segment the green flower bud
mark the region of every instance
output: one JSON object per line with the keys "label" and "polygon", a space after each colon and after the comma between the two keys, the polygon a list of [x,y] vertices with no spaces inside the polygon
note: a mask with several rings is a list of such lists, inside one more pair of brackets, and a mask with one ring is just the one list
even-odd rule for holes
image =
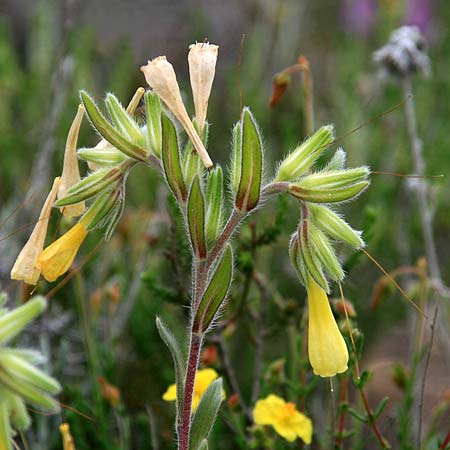
{"label": "green flower bud", "polygon": [[161,117],[162,125],[162,159],[164,171],[168,184],[174,195],[181,203],[185,203],[187,198],[187,190],[181,167],[180,156],[177,133],[174,125],[168,117],[163,113]]}
{"label": "green flower bud", "polygon": [[241,165],[239,185],[236,194],[235,205],[238,210],[245,212],[252,211],[259,203],[262,175],[263,160],[262,141],[255,119],[248,108],[244,108],[242,114],[241,123],[242,121],[241,142]]}
{"label": "green flower bud", "polygon": [[207,241],[210,243],[214,242],[217,238],[223,226],[223,174],[220,166],[217,166],[209,172],[208,176],[206,200],[207,207],[206,224],[206,233]]}
{"label": "green flower bud", "polygon": [[102,192],[91,206],[85,216],[87,218],[86,227],[88,230],[92,230],[98,227],[102,227],[106,225],[116,204],[122,202],[122,186],[115,189]]}
{"label": "green flower bud", "polygon": [[24,402],[19,396],[8,393],[8,408],[11,412],[11,422],[14,428],[18,430],[26,430],[31,424],[31,419],[28,413]]}
{"label": "green flower bud", "polygon": [[161,114],[162,108],[159,96],[149,89],[145,95],[146,118],[147,122],[147,135],[148,145],[151,150],[157,157],[161,157],[162,141]]}
{"label": "green flower bud", "polygon": [[205,232],[205,200],[201,188],[199,176],[195,176],[194,180],[193,180],[189,194],[187,208],[187,212],[188,226],[194,255],[197,259],[202,260],[206,258],[207,252],[207,248]]}
{"label": "green flower bud", "polygon": [[285,181],[293,181],[297,179],[312,166],[315,161],[326,148],[334,140],[334,127],[331,125],[327,125],[322,127],[289,155],[284,160],[280,165],[275,180],[276,182]]}
{"label": "green flower bud", "polygon": [[346,161],[346,155],[345,151],[341,148],[338,148],[334,155],[333,156],[326,165],[322,171],[340,170],[344,169]]}
{"label": "green flower bud", "polygon": [[345,188],[362,181],[366,180],[369,174],[369,168],[365,166],[362,166],[357,168],[349,169],[326,171],[320,171],[304,177],[299,180],[296,184],[298,187],[306,189],[320,189],[320,190]]}
{"label": "green flower bud", "polygon": [[86,161],[103,166],[114,166],[119,164],[124,161],[128,157],[126,155],[105,141],[101,141],[101,143],[105,143],[100,147],[100,143],[98,146],[91,148],[81,148],[77,150],[78,157]]}
{"label": "green flower bud", "polygon": [[367,180],[362,182],[356,183],[342,188],[330,189],[323,189],[311,188],[309,189],[303,188],[301,183],[294,183],[289,185],[288,192],[295,197],[301,200],[316,203],[331,203],[347,201],[353,199],[361,193],[368,187],[369,183]]}
{"label": "green flower bud", "polygon": [[307,285],[307,276],[304,264],[302,258],[301,254],[299,241],[297,232],[292,235],[289,246],[289,254],[291,262],[302,284],[306,287]]}
{"label": "green flower bud", "polygon": [[128,114],[124,107],[114,95],[108,92],[105,102],[112,121],[116,129],[120,130],[130,141],[137,144],[142,147],[145,147],[145,138],[142,130],[130,114]]}
{"label": "green flower bud", "polygon": [[311,204],[308,206],[312,215],[312,219],[316,225],[333,239],[344,242],[357,249],[365,246],[365,244],[361,237],[361,232],[355,230],[343,220],[343,218],[325,206]]}

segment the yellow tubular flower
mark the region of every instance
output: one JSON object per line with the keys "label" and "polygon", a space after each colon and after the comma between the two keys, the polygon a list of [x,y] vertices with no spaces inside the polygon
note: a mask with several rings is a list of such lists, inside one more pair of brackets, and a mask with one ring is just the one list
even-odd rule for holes
{"label": "yellow tubular flower", "polygon": [[312,367],[315,374],[324,377],[331,377],[339,373],[346,371],[349,357],[345,341],[338,327],[334,317],[325,291],[321,288],[309,277],[308,296],[309,312],[308,349],[309,359]]}
{"label": "yellow tubular flower", "polygon": [[63,449],[66,450],[75,450],[75,445],[74,440],[70,431],[70,428],[68,423],[64,422],[59,427],[62,439],[63,445]]}
{"label": "yellow tubular flower", "polygon": [[40,214],[39,218],[27,242],[19,254],[11,271],[10,278],[17,280],[22,280],[31,285],[35,285],[39,279],[41,271],[36,265],[39,256],[43,250],[52,206],[56,198],[60,177],[54,179],[53,188],[48,195]]}
{"label": "yellow tubular flower", "polygon": [[[195,411],[199,404],[202,397],[208,388],[211,383],[220,376],[214,369],[208,368],[197,371],[196,376],[193,395],[192,406],[192,410]],[[176,401],[176,385],[172,384],[167,388],[166,392],[162,395],[163,400],[168,401]],[[222,394],[225,399],[225,393],[223,390]]]}
{"label": "yellow tubular flower", "polygon": [[276,432],[285,439],[292,443],[298,437],[302,439],[306,444],[311,444],[313,430],[312,421],[306,416],[297,410],[294,403],[286,402],[281,398],[272,394],[264,399],[258,400],[253,411],[254,422],[258,425],[269,425],[273,426]]}
{"label": "yellow tubular flower", "polygon": [[[84,114],[84,109],[83,105],[79,105],[77,112],[69,131],[67,138],[65,150],[63,169],[61,177],[61,182],[58,191],[57,199],[60,199],[66,196],[69,189],[80,181],[80,175],[76,150],[79,131],[80,129]],[[85,203],[84,201],[61,208],[64,216],[71,217],[77,217],[83,214],[85,210]]]}
{"label": "yellow tubular flower", "polygon": [[67,271],[70,267],[82,243],[86,237],[88,232],[86,225],[82,219],[66,233],[46,248],[40,255],[37,262],[37,266],[41,270],[42,274],[47,281],[52,282]]}

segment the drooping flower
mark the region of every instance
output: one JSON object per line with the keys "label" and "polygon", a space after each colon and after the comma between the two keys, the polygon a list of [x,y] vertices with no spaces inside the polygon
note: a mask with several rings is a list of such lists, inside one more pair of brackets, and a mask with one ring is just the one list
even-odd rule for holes
{"label": "drooping flower", "polygon": [[19,254],[11,271],[10,278],[16,280],[22,280],[31,285],[35,285],[39,279],[41,271],[36,265],[39,256],[43,250],[52,206],[56,198],[60,179],[59,177],[54,180],[52,188],[46,199],[38,220],[27,242]]}
{"label": "drooping flower", "polygon": [[[77,146],[78,136],[84,114],[84,109],[83,105],[79,105],[76,115],[71,126],[67,137],[62,174],[57,196],[58,199],[65,197],[68,190],[80,181],[80,175],[77,156]],[[69,217],[77,217],[83,214],[85,210],[85,204],[83,200],[81,202],[63,207],[62,210],[63,215]]]}
{"label": "drooping flower", "polygon": [[271,425],[279,435],[290,442],[296,441],[297,437],[302,439],[306,444],[311,444],[313,429],[312,421],[305,415],[298,411],[294,403],[288,402],[275,395],[272,394],[264,399],[258,400],[253,411],[254,422],[258,425]]}
{"label": "drooping flower", "polygon": [[316,283],[311,277],[309,277],[308,288],[309,318],[308,341],[308,352],[311,365],[315,374],[324,377],[330,377],[347,370],[349,357],[347,347],[344,339],[339,329],[331,309],[326,292],[320,287]]}
{"label": "drooping flower", "polygon": [[158,94],[161,99],[184,127],[196,150],[201,158],[206,168],[212,167],[213,164],[193,124],[188,115],[182,99],[175,72],[170,62],[168,62],[165,56],[160,56],[148,62],[146,66],[141,66],[141,71],[143,72],[147,82],[152,89]]}
{"label": "drooping flower", "polygon": [[[214,369],[208,368],[206,369],[202,369],[197,372],[194,387],[193,397],[192,404],[192,410],[195,411],[199,404],[202,397],[208,388],[211,383],[219,377],[218,373]],[[167,388],[166,392],[162,395],[163,400],[168,401],[176,401],[176,385],[172,384]],[[225,393],[223,390],[223,398],[225,398]]]}
{"label": "drooping flower", "polygon": [[82,219],[66,233],[47,247],[40,255],[37,261],[37,267],[41,270],[42,274],[47,281],[52,282],[67,271],[70,267],[81,245],[88,233],[87,224],[85,219]]}
{"label": "drooping flower", "polygon": [[195,112],[200,134],[202,133],[207,113],[208,103],[215,74],[215,70],[219,46],[206,43],[191,44],[188,56],[191,86],[194,100]]}

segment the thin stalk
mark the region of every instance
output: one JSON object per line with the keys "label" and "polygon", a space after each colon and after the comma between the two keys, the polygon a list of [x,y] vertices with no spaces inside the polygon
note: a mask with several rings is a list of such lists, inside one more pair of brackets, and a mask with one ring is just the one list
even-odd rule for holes
{"label": "thin stalk", "polygon": [[391,448],[391,447],[387,440],[383,436],[378,427],[375,416],[374,416],[369,404],[367,397],[363,388],[358,388],[360,393],[361,398],[369,421],[370,426],[372,429],[377,439],[380,446],[383,450],[387,450]]}
{"label": "thin stalk", "polygon": [[348,378],[344,376],[341,378],[340,393],[340,412],[338,422],[338,429],[336,439],[336,450],[344,450],[344,435],[343,437],[345,426],[345,420],[346,410],[344,406],[347,402],[347,398]]}

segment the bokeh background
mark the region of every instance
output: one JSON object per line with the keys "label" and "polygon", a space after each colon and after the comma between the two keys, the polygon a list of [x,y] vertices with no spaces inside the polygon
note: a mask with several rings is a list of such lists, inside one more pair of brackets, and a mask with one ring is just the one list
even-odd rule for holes
{"label": "bokeh background", "polygon": [[[269,107],[273,76],[305,54],[314,76],[315,126],[334,122],[338,137],[366,122],[371,122],[339,142],[348,153],[349,165],[368,164],[373,170],[413,173],[403,106],[375,120],[370,120],[405,99],[399,85],[380,79],[371,54],[386,42],[392,30],[404,24],[417,24],[427,39],[432,69],[430,78],[414,78],[418,131],[423,141],[427,175],[444,174],[442,179],[429,179],[436,240],[444,282],[450,283],[449,217],[450,119],[450,3],[446,0],[252,0],[157,1],[147,0],[0,0],[0,283],[14,301],[22,301],[30,291],[9,279],[9,271],[32,226],[53,177],[61,171],[65,137],[77,107],[79,89],[86,89],[99,100],[110,90],[125,104],[138,86],[146,86],[138,67],[163,54],[173,63],[189,110],[193,111],[188,78],[187,53],[189,43],[206,39],[221,46],[209,112],[210,130],[209,151],[215,161],[228,165],[231,126],[238,120],[241,101],[251,107],[264,133],[268,179],[272,175],[277,161],[305,137],[301,78],[294,76],[285,96],[273,110]],[[129,179],[125,214],[113,239],[96,248],[100,235],[91,234],[77,261],[88,261],[79,274],[53,294],[48,315],[30,333],[29,340],[49,354],[49,370],[64,383],[63,403],[95,418],[95,422],[67,408],[60,417],[48,418],[37,415],[29,439],[32,449],[60,448],[57,426],[61,419],[70,421],[78,449],[156,449],[171,446],[173,410],[161,400],[161,394],[174,379],[170,359],[157,334],[153,317],[158,314],[183,333],[189,277],[187,248],[182,242],[182,229],[168,218],[175,210],[156,174],[140,166]],[[374,404],[386,395],[392,398],[379,423],[388,436],[402,448],[414,433],[415,413],[409,414],[411,394],[404,386],[410,370],[415,314],[389,282],[380,293],[380,272],[362,253],[353,257],[343,248],[341,254],[349,274],[344,287],[358,314],[357,327],[366,338],[362,365],[373,371],[368,393]],[[262,273],[276,302],[268,307],[267,322],[273,322],[263,365],[266,379],[276,360],[289,367],[285,328],[295,319],[300,323],[305,294],[288,262],[287,243],[298,219],[295,205],[280,200],[257,213],[238,239],[240,250],[236,288],[230,301],[232,311],[250,273]],[[415,201],[413,180],[383,175],[373,175],[371,188],[356,202],[343,208],[348,221],[356,228],[363,229],[370,253],[389,271],[423,264],[424,250],[420,219]],[[449,399],[448,309],[445,304],[432,353],[425,398],[425,423],[437,433],[444,432]],[[252,285],[245,294],[249,306],[224,336],[243,395],[248,397],[253,382],[252,308],[260,304],[258,289]],[[323,395],[309,404],[314,420],[329,410],[328,384],[318,384]],[[230,431],[225,420],[216,426],[214,449],[229,449]],[[255,256],[246,245],[253,228],[269,236]],[[78,145],[93,146],[98,138],[85,120]],[[397,279],[413,297],[420,288],[413,274]],[[121,391],[121,407],[114,406],[105,391],[105,380]],[[363,448],[376,448],[364,430],[356,430]],[[71,223],[55,218],[51,230],[65,231]],[[317,420],[317,432],[326,434],[327,421]],[[46,294],[54,287],[41,282],[36,291]],[[433,422],[438,405],[444,412]],[[215,347],[218,337],[213,333],[210,344]],[[220,372],[220,359],[212,362]]]}

